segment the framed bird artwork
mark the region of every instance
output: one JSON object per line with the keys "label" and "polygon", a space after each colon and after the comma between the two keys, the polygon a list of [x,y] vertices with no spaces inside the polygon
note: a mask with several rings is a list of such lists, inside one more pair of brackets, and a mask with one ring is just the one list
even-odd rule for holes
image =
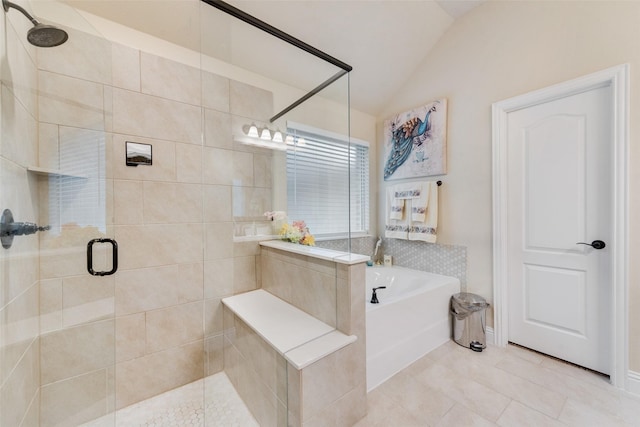
{"label": "framed bird artwork", "polygon": [[447,99],[440,99],[406,112],[397,115],[393,118],[385,121],[384,126],[384,181],[446,174],[446,133]]}

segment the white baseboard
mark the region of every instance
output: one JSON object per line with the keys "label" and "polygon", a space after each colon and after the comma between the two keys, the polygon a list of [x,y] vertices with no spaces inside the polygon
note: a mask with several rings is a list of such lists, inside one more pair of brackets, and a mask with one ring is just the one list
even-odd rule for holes
{"label": "white baseboard", "polygon": [[629,370],[627,373],[626,383],[625,387],[626,391],[633,394],[640,395],[640,373]]}

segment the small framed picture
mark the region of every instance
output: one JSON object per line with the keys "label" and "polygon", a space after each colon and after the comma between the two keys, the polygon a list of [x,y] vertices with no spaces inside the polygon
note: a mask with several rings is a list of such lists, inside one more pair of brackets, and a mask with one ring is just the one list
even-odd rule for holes
{"label": "small framed picture", "polygon": [[129,166],[148,165],[152,165],[152,145],[132,142],[126,140],[126,165]]}

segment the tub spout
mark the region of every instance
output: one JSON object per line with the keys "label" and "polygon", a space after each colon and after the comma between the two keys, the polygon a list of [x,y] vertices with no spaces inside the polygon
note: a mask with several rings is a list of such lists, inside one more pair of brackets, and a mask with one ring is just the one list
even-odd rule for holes
{"label": "tub spout", "polygon": [[379,289],[386,289],[386,286],[381,286],[372,289],[372,297],[370,302],[373,304],[378,304],[379,302],[376,292]]}

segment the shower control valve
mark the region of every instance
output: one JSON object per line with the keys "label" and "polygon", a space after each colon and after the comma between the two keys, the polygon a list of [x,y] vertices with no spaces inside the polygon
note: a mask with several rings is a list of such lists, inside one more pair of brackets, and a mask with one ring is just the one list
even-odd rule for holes
{"label": "shower control valve", "polygon": [[33,223],[27,222],[15,222],[12,213],[9,209],[5,209],[2,214],[0,221],[0,237],[3,248],[8,249],[12,246],[14,236],[16,236],[33,234],[39,231],[45,231],[50,229],[50,226],[39,226]]}

